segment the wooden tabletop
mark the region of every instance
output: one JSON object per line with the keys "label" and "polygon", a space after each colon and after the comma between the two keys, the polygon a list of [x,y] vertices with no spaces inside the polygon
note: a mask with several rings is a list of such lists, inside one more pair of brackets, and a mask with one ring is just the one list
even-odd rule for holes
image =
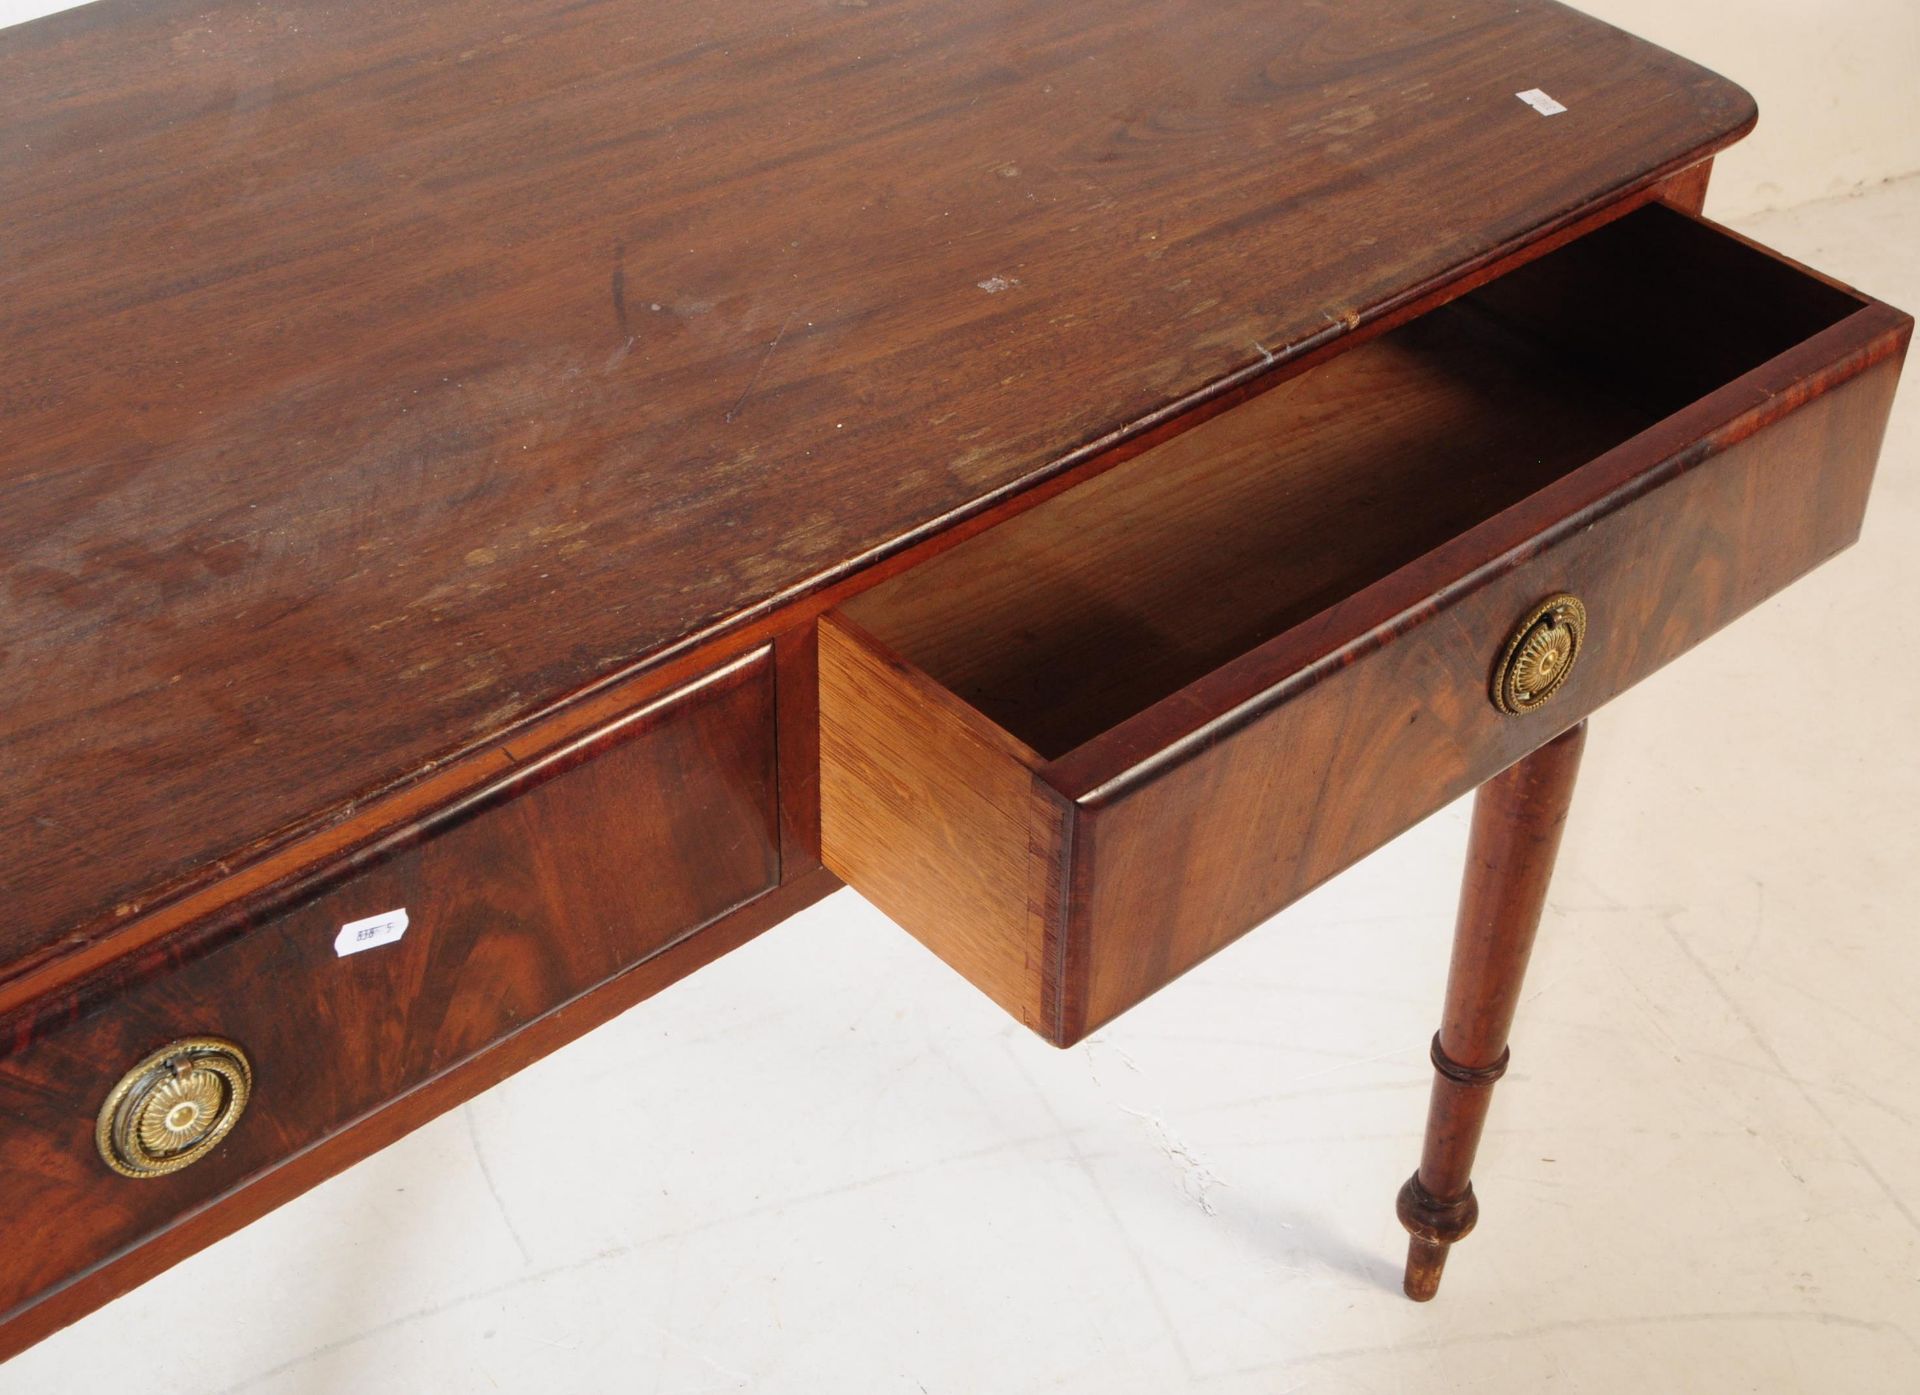
{"label": "wooden tabletop", "polygon": [[[1741,135],[1754,115],[1744,92],[1695,66],[1545,0],[662,0],[106,1],[0,33],[0,892],[0,967],[77,943],[167,886],[404,781],[525,712],[819,584],[1260,365],[1295,353]],[[1514,95],[1537,87],[1569,108],[1545,117]]]}

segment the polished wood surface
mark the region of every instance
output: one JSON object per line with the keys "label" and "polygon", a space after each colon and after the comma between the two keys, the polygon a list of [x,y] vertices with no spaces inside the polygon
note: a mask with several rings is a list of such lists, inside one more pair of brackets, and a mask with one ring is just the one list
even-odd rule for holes
{"label": "polished wood surface", "polygon": [[[156,909],[298,839],[314,839],[554,704],[857,568],[1082,457],[1698,161],[1747,129],[1752,103],[1731,83],[1552,3],[1208,3],[732,5],[439,1],[414,5],[150,0],[89,6],[0,32],[0,485],[8,606],[0,639],[0,889],[0,973],[81,955]],[[1572,109],[1544,120],[1512,95],[1538,84]]]}
{"label": "polished wood surface", "polygon": [[75,1276],[0,1324],[0,1362],[408,1134],[426,1121],[461,1104],[733,950],[840,888],[840,882],[816,865],[772,891],[644,959],[611,980],[544,1015],[521,1023],[486,1049],[454,1065],[416,1089],[389,1101],[275,1168],[257,1174],[213,1205],[187,1213],[146,1241],[76,1272]]}
{"label": "polished wood surface", "polygon": [[[775,788],[773,656],[762,650],[558,752],[524,763],[411,842],[390,846],[332,887],[310,888],[231,938],[169,941],[169,963],[143,966],[125,982],[6,1021],[0,1083],[0,1191],[32,1225],[7,1225],[7,1263],[0,1267],[0,1318],[411,1091],[776,886],[780,876]],[[92,1146],[93,1117],[120,1073],[157,1046],[195,1034],[233,1039],[253,1060],[253,1101],[232,1134],[206,1158],[171,1176],[133,1181],[109,1171]],[[398,942],[341,958],[334,939],[342,924],[404,907],[410,923]]]}
{"label": "polished wood surface", "polygon": [[[1038,979],[1018,1000],[1046,1004],[1042,1035],[1070,1044],[1442,805],[1466,792],[1853,540],[1859,526],[1911,321],[1684,215],[1648,208],[1527,266],[1429,318],[1341,357],[846,604],[843,637],[897,655],[899,701],[933,684],[917,718],[968,735],[979,783],[1037,778],[1071,804],[1066,833],[1035,836],[1031,856],[1066,858],[1066,896],[1028,903],[1053,919],[1012,939],[991,974]],[[1545,595],[1576,592],[1592,613],[1590,643],[1569,683],[1541,713],[1513,719],[1491,704],[1488,678],[1514,623]],[[897,761],[860,778],[871,789],[893,779],[885,819],[917,827],[919,858],[887,869],[908,881],[943,860],[963,869],[979,848],[945,814],[961,775]],[[880,901],[965,974],[983,981],[976,959],[951,953],[950,913]],[[1205,572],[1218,550],[1255,559],[1269,585],[1182,587],[1187,567]],[[828,861],[859,888],[890,858],[885,837],[842,855],[828,825]],[[1430,407],[1439,437],[1386,450],[1401,394]],[[1423,454],[1476,486],[1439,492]],[[1488,346],[1536,367],[1528,391]],[[1616,336],[1638,335],[1632,362],[1610,362]],[[1260,528],[1270,528],[1277,556],[1258,556]],[[1465,319],[1484,339],[1450,332],[1448,319]],[[1001,828],[996,856],[1020,853]],[[1096,546],[1119,541],[1111,569]],[[1639,269],[1664,258],[1673,275]],[[1315,489],[1291,493],[1304,470]]]}
{"label": "polished wood surface", "polygon": [[1436,1070],[1421,1164],[1399,1195],[1399,1212],[1411,1235],[1403,1289],[1417,1301],[1430,1301],[1437,1292],[1449,1248],[1473,1229],[1479,1208],[1470,1178],[1493,1088],[1508,1066],[1509,1037],[1571,800],[1587,731],[1582,721],[1481,786],[1476,797],[1442,1022],[1430,1051]]}
{"label": "polished wood surface", "polygon": [[[1903,316],[1651,203],[1697,212],[1712,155],[1753,123],[1746,94],[1692,65],[1545,0],[1396,3],[803,4],[424,3],[114,0],[0,32],[0,684],[0,1178],[16,1208],[0,1290],[0,1354],[19,1348],[728,949],[849,877],[1035,1031],[1069,1043],[1445,800],[1500,769],[1852,538],[1909,325]],[[207,1162],[159,1182],[114,1178],[91,1153],[92,1108],[126,1063],[187,1031],[231,1034],[255,1055],[255,1106]],[[1595,599],[1596,648],[1547,715],[1499,719],[1484,700],[1489,654],[1523,606],[1568,583]],[[334,960],[331,930],[398,898],[416,917],[401,946]],[[1512,95],[1539,85],[1570,107],[1544,119]]]}

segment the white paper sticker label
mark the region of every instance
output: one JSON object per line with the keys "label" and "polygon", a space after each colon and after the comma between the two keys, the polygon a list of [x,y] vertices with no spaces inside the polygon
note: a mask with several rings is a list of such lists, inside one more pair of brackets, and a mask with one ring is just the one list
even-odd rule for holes
{"label": "white paper sticker label", "polygon": [[1551,116],[1563,113],[1569,109],[1542,90],[1537,88],[1517,93],[1518,99],[1526,103],[1543,116]]}
{"label": "white paper sticker label", "polygon": [[349,922],[341,927],[334,942],[335,954],[342,957],[396,942],[401,939],[408,927],[408,914],[404,907],[378,915]]}

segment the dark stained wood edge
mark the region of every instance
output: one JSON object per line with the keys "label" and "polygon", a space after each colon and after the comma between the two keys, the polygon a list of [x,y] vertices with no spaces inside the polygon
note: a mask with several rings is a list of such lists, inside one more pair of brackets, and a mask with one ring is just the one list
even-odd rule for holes
{"label": "dark stained wood edge", "polygon": [[659,950],[610,981],[524,1025],[519,1030],[214,1201],[182,1215],[163,1232],[112,1257],[0,1320],[0,1362],[5,1360],[388,1145],[434,1117],[457,1106],[809,906],[841,886],[831,874],[816,866]]}
{"label": "dark stained wood edge", "polygon": [[813,625],[781,633],[774,641],[777,787],[779,791],[780,852],[783,877],[789,878],[820,864],[818,637]]}
{"label": "dark stained wood edge", "polygon": [[117,958],[94,972],[0,1014],[0,1058],[24,1047],[31,1041],[81,1017],[131,979],[174,969],[222,948],[251,929],[473,817],[522,796],[542,784],[647,731],[697,695],[760,680],[772,688],[775,679],[772,649],[763,645],[558,746],[526,758],[504,751],[515,763],[485,783],[423,817],[399,825],[302,875],[275,882],[142,951]]}
{"label": "dark stained wood edge", "polygon": [[[1088,1003],[1091,974],[1092,936],[1089,922],[1093,895],[1094,858],[1083,855],[1068,861],[1068,888],[1061,909],[1064,946],[1059,962],[1059,979],[1056,993],[1057,1009],[1048,1043],[1065,1050],[1085,1039],[1090,1032]],[[1055,790],[1077,820],[1084,811],[1080,803]],[[1050,784],[1043,771],[1035,777],[1043,784]]]}
{"label": "dark stained wood edge", "polygon": [[1030,830],[1028,908],[1030,922],[1039,922],[1033,934],[1040,946],[1040,1021],[1034,1030],[1051,1045],[1062,1046],[1070,1007],[1068,1000],[1070,987],[1084,974],[1081,961],[1086,942],[1072,933],[1072,914],[1076,891],[1073,876],[1078,835],[1078,807],[1034,773],[1032,779],[1034,798],[1051,809],[1051,816]]}
{"label": "dark stained wood edge", "polygon": [[[1049,463],[889,542],[675,641],[582,687],[530,708],[484,740],[457,745],[435,762],[239,848],[188,876],[156,887],[107,916],[76,927],[42,956],[0,968],[0,1016],[188,925],[291,879],[322,875],[322,867],[464,795],[514,759],[508,747],[542,749],[556,745],[679,682],[758,646],[800,633],[820,614],[849,597],[1158,444],[1332,356],[1369,340],[1662,196],[1667,184],[1745,135],[1757,119],[1750,103],[1745,120],[1724,134],[1593,201],[1549,216],[1535,230],[1384,301],[1359,309],[1311,340],[1213,382],[1127,425],[1070,449]],[[808,840],[807,813],[783,811],[783,835],[804,851]],[[782,656],[804,668],[804,657]]]}
{"label": "dark stained wood edge", "polygon": [[1044,1039],[1062,1049],[1072,1040],[1068,1034],[1079,1005],[1071,987],[1085,979],[1086,937],[1075,932],[1073,907],[1083,900],[1077,871],[1078,807],[1035,774],[1035,785],[1057,804],[1058,844],[1051,862],[1036,856],[1032,861],[1034,877],[1050,876],[1051,884],[1036,887],[1032,900],[1044,908],[1043,955],[1045,966],[1042,988]]}
{"label": "dark stained wood edge", "polygon": [[1066,797],[1093,809],[1121,798],[1167,766],[1182,762],[1305,690],[1604,515],[1737,444],[1832,388],[1905,351],[1912,333],[1912,317],[1883,304],[1869,301],[1862,309],[1432,551],[1047,764],[1039,774]]}

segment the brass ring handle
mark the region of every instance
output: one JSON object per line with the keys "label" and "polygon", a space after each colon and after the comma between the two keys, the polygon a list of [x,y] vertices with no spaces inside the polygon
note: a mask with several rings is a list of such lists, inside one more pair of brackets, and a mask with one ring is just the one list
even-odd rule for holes
{"label": "brass ring handle", "polygon": [[1571,594],[1558,594],[1542,602],[1526,615],[1509,637],[1493,674],[1492,701],[1500,711],[1514,716],[1529,713],[1544,705],[1567,681],[1585,644],[1589,622],[1584,604]]}
{"label": "brass ring handle", "polygon": [[244,1112],[251,1094],[252,1070],[245,1053],[234,1043],[215,1038],[189,1038],[170,1043],[144,1058],[121,1078],[100,1108],[96,1126],[96,1145],[103,1160],[116,1172],[127,1177],[146,1178],[174,1173],[203,1158],[224,1139]]}

